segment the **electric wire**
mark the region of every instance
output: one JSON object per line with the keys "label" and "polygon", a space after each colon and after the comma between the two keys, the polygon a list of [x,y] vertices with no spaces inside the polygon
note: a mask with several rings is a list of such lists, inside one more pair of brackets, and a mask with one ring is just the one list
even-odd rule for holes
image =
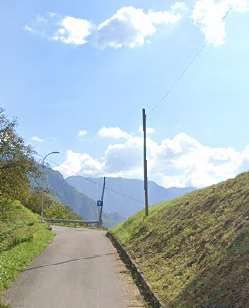
{"label": "electric wire", "polygon": [[[176,87],[181,80],[183,78],[190,68],[201,54],[207,46],[205,42],[204,42],[190,58],[187,62],[182,71],[177,75],[176,79],[174,79],[167,91],[165,93],[154,106],[150,107],[148,107],[148,110],[151,112],[155,111],[161,104],[166,102],[170,95]],[[229,8],[223,17],[223,21],[227,18],[230,13],[232,9],[233,8]]]}
{"label": "electric wire", "polygon": [[[123,193],[119,191],[112,189],[114,188],[108,187],[108,183],[107,181],[106,190],[107,190],[112,193],[120,196],[131,200],[140,204],[144,204],[142,203],[144,202],[136,198],[125,193]],[[101,185],[101,183],[99,183],[93,180],[88,178],[82,177],[82,179],[84,179],[86,181],[96,185]]]}
{"label": "electric wire", "polygon": [[181,80],[185,75],[192,65],[202,53],[206,46],[205,42],[204,44],[202,44],[200,48],[198,48],[196,52],[190,58],[182,71],[177,75],[176,80],[175,78],[166,92],[161,98],[158,102],[158,103],[151,107],[148,107],[149,112],[154,112],[161,104],[166,102],[170,95],[176,87]]}

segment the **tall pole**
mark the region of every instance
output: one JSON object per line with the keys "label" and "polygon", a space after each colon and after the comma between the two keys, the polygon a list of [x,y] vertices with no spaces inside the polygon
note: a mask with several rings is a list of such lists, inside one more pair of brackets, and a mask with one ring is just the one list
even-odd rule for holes
{"label": "tall pole", "polygon": [[146,114],[145,109],[142,110],[143,122],[143,126],[144,144],[143,150],[144,154],[144,184],[145,202],[145,216],[148,216],[149,212],[148,207],[148,183],[147,166],[147,142],[146,137],[147,139],[146,132]]}
{"label": "tall pole", "polygon": [[100,227],[102,224],[102,217],[103,205],[104,197],[105,189],[106,181],[106,177],[104,177],[103,184],[101,199],[101,202],[102,204],[100,208],[99,221]]}
{"label": "tall pole", "polygon": [[[55,151],[53,152],[51,152],[45,155],[42,160],[42,170],[44,176],[45,173],[45,162],[48,157],[49,156],[55,154],[59,154],[59,152]],[[44,191],[42,192],[41,205],[41,221],[44,222]],[[47,183],[47,179],[46,177],[45,184],[46,185]]]}

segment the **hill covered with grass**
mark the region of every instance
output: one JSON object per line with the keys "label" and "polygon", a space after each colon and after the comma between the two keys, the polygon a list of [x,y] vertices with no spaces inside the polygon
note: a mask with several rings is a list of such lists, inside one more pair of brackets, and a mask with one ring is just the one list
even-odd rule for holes
{"label": "hill covered with grass", "polygon": [[154,290],[165,304],[171,307],[248,307],[249,299],[249,173],[244,173],[234,179],[186,195],[177,199],[163,203],[153,207],[148,218],[144,218],[144,213],[140,212],[113,230],[114,234],[120,241],[135,260]]}
{"label": "hill covered with grass", "polygon": [[0,295],[5,288],[7,288],[10,283],[16,276],[35,256],[39,255],[53,237],[53,233],[48,228],[47,224],[41,224],[39,216],[33,213],[18,201],[13,201],[9,202],[1,200],[0,203]]}

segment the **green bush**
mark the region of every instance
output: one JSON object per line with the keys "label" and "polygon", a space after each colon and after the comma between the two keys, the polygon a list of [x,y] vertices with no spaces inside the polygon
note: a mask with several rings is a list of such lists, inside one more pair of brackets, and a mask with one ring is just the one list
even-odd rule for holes
{"label": "green bush", "polygon": [[82,218],[77,214],[69,207],[64,205],[58,201],[51,195],[47,193],[40,192],[35,191],[37,192],[31,192],[29,196],[26,200],[24,205],[35,213],[41,214],[41,205],[42,199],[43,197],[44,210],[44,214],[45,218],[50,219],[57,219],[78,220],[82,220]]}

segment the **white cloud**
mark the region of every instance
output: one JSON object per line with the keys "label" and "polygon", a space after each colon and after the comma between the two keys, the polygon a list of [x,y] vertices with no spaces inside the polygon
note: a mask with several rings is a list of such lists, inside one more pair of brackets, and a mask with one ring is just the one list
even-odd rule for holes
{"label": "white cloud", "polygon": [[108,146],[104,154],[104,166],[103,164],[104,169],[103,171],[109,174],[115,174],[115,176],[141,176],[141,170],[142,153],[141,149],[142,143],[142,139],[137,137],[131,137],[122,143],[114,144]]}
{"label": "white cloud", "polygon": [[153,172],[157,177],[162,179],[163,184],[167,186],[185,186],[204,187],[220,181],[234,176],[240,172],[240,168],[242,161],[243,152],[237,152],[230,148],[213,148],[203,145],[193,138],[183,133],[181,133],[170,139],[163,140],[159,145],[158,150],[153,160],[154,160]]}
{"label": "white cloud", "polygon": [[126,132],[122,130],[118,127],[103,127],[97,132],[98,136],[102,138],[117,139],[126,139],[130,137],[130,135]]}
{"label": "white cloud", "polygon": [[43,143],[45,140],[37,136],[34,136],[30,139],[34,142],[39,143]]}
{"label": "white cloud", "polygon": [[[89,20],[72,16],[61,16],[53,12],[49,12],[44,16],[38,16],[30,23],[24,26],[25,31],[35,34],[38,34],[48,39],[53,40],[70,45],[83,45],[88,43],[91,37],[95,37],[96,41],[96,47],[106,48],[107,47],[118,49],[119,48],[133,48],[141,46],[150,41],[157,31],[164,26],[174,25],[182,19],[188,10],[187,5],[183,2],[177,2],[167,10],[157,11],[138,8],[131,6],[124,6],[117,10],[113,15],[102,22],[95,25]],[[199,27],[204,36],[207,43],[215,45],[221,45],[225,42],[226,34],[226,22],[225,17],[228,12],[232,12],[241,13],[249,11],[249,0],[196,0],[194,6],[192,14],[192,20],[195,25]]]}
{"label": "white cloud", "polygon": [[[147,127],[146,130],[147,134],[154,134],[155,133],[155,129],[150,127]],[[138,131],[141,133],[143,133],[143,128],[144,127],[140,126]]]}
{"label": "white cloud", "polygon": [[53,12],[49,12],[44,16],[36,16],[34,20],[29,24],[25,25],[24,29],[29,32],[40,35],[48,39],[61,42],[65,44],[78,45],[83,45],[87,43],[87,39],[91,34],[93,27],[90,21],[85,19],[77,18],[70,16],[61,16]]}
{"label": "white cloud", "polygon": [[213,0],[197,0],[194,7],[193,12],[192,18],[194,23],[200,28],[204,35],[207,42],[211,44],[218,45],[222,45],[225,41],[226,34],[225,25],[225,17],[228,12],[232,11],[241,13],[244,12],[249,11],[249,0],[219,0],[221,1]]}
{"label": "white cloud", "polygon": [[25,30],[29,32],[33,32],[33,31],[32,27],[28,26],[29,25],[25,25],[24,27],[24,31]]}
{"label": "white cloud", "polygon": [[81,138],[86,136],[88,134],[87,130],[83,129],[81,129],[80,131],[79,129],[78,136],[78,137],[82,137]]}
{"label": "white cloud", "polygon": [[97,47],[106,47],[117,48],[126,47],[131,48],[143,45],[146,42],[154,35],[160,26],[167,25],[174,25],[182,18],[186,10],[186,5],[182,2],[176,2],[169,10],[161,11],[154,11],[152,10],[146,11],[140,8],[136,8],[132,6],[122,7],[115,12],[114,15],[97,25],[95,25],[87,19],[78,18],[71,16],[61,16],[53,12],[49,12],[44,16],[38,16],[29,24],[25,25],[24,29],[29,32],[40,35],[48,39],[57,41],[65,44],[76,45],[83,45],[87,43],[90,36],[95,35],[97,42]]}
{"label": "white cloud", "polygon": [[[186,187],[184,186],[204,187],[232,177],[248,169],[249,169],[249,146],[240,152],[232,148],[225,148],[211,147],[203,144],[185,133],[181,133],[172,138],[164,139],[158,142],[148,136],[148,160],[149,178],[167,187],[176,186]],[[76,153],[72,151],[67,151],[67,157],[64,163],[56,169],[60,171],[66,176],[79,174],[97,176],[119,176],[133,178],[142,178],[143,174],[143,159],[142,154],[143,139],[140,134],[136,136],[125,133],[130,137],[121,139],[115,144],[108,145],[102,156],[98,158],[93,157],[87,153]]]}
{"label": "white cloud", "polygon": [[99,46],[104,47],[120,48],[125,47],[132,48],[143,45],[146,41],[156,33],[158,26],[162,25],[175,24],[182,18],[183,12],[187,9],[184,3],[178,3],[172,7],[169,11],[150,11],[146,12],[142,9],[130,6],[121,8],[111,17],[107,19],[98,26],[97,31],[97,39]]}
{"label": "white cloud", "polygon": [[76,153],[71,150],[68,150],[66,154],[66,160],[60,165],[55,168],[57,170],[63,174],[63,175],[67,176],[79,174],[83,174],[87,176],[95,176],[99,174],[101,174],[103,167],[101,162],[92,158],[89,154],[85,153]]}
{"label": "white cloud", "polygon": [[87,43],[87,39],[90,35],[91,34],[92,26],[90,22],[84,19],[77,18],[69,16],[65,16],[60,22],[58,30],[56,32],[52,38],[53,40],[60,41],[66,44],[81,45],[83,45]]}

